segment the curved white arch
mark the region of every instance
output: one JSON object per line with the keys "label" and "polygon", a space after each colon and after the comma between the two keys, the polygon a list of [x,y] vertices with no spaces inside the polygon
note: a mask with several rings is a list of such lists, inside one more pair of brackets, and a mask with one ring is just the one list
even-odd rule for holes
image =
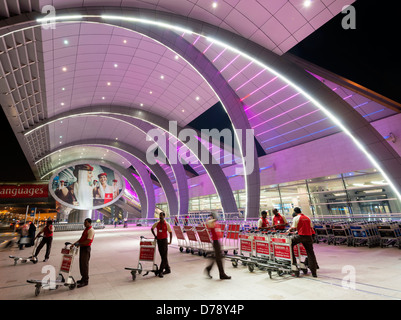
{"label": "curved white arch", "polygon": [[[215,43],[219,43],[225,47],[238,53],[242,54],[262,67],[276,75],[296,90],[301,93],[317,107],[326,114],[328,118],[332,120],[351,140],[363,153],[372,164],[383,176],[386,179],[400,201],[401,199],[401,194],[392,180],[386,171],[369,151],[367,147],[356,137],[352,134],[351,130],[342,123],[341,119],[331,112],[329,108],[324,105],[324,102],[320,101],[295,82],[289,77],[285,75],[279,70],[268,65],[261,60],[255,58],[249,54],[244,52],[221,41],[220,40],[212,39]],[[55,17],[53,21],[73,19],[97,19],[101,18],[112,19],[120,21],[124,20],[127,21],[127,17],[119,16],[87,15],[77,15],[73,16]],[[168,27],[170,29],[177,28],[173,24],[167,24],[151,23],[152,20],[132,18],[132,22],[139,23],[146,23],[154,25],[158,27],[164,28]],[[387,165],[387,169],[391,171],[391,166]],[[375,149],[372,154],[376,154]],[[379,142],[383,142],[380,139]],[[399,178],[398,174],[396,178]],[[201,36],[205,35],[199,34]]]}

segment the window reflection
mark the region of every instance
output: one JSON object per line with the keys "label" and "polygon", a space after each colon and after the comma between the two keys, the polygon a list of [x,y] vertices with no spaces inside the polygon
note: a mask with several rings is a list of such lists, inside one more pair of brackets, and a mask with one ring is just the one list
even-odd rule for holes
{"label": "window reflection", "polygon": [[[386,213],[396,213],[401,212],[400,203],[393,193],[387,182],[383,178],[381,174],[374,169],[368,169],[334,175],[261,187],[260,198],[260,211],[265,210],[272,216],[272,211],[275,207],[286,216],[291,216],[294,207],[301,207],[304,213],[311,216],[340,215],[350,216],[355,215],[364,215]],[[211,211],[222,211],[221,202],[218,195],[214,194],[189,199],[189,212]],[[246,206],[246,197],[245,190],[235,190],[234,196],[238,209],[242,211]],[[168,207],[166,203],[156,205],[164,210]]]}

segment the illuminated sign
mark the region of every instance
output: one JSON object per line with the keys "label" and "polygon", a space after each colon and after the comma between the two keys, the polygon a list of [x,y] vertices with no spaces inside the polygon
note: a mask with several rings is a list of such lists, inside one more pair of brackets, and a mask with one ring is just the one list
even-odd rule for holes
{"label": "illuminated sign", "polygon": [[124,180],[120,174],[114,170],[102,165],[94,163],[80,163],[64,168],[55,174],[49,181],[49,189],[51,194],[57,201],[66,206],[75,209],[86,210],[99,209],[111,205],[121,197],[125,188]]}

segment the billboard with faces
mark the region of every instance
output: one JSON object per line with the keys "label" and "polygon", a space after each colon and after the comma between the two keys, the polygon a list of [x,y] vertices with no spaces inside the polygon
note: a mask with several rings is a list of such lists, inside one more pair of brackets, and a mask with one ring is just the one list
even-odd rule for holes
{"label": "billboard with faces", "polygon": [[68,207],[75,209],[86,210],[99,209],[110,205],[117,201],[122,195],[125,189],[125,185],[123,177],[116,171],[101,164],[91,163],[79,163],[68,166],[62,169],[52,176],[49,182],[49,189],[51,194],[55,200]]}

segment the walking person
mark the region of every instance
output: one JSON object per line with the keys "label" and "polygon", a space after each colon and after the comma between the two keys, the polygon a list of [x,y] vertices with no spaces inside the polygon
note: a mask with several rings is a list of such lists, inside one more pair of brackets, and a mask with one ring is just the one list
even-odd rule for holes
{"label": "walking person", "polygon": [[[157,240],[158,250],[161,257],[161,261],[159,269],[157,275],[161,278],[163,278],[163,275],[171,273],[171,269],[168,262],[168,247],[172,242],[172,230],[170,225],[165,219],[165,213],[160,211],[159,217],[159,221],[153,224],[151,231],[154,236]],[[155,234],[154,229],[158,232]],[[169,242],[168,239],[168,233],[169,235]]]}
{"label": "walking person", "polygon": [[220,226],[217,222],[217,217],[215,214],[211,214],[209,219],[207,221],[207,227],[210,229],[213,242],[214,253],[215,257],[209,265],[205,269],[205,273],[209,278],[213,278],[211,277],[210,272],[215,262],[216,262],[219,271],[220,279],[223,280],[227,279],[231,279],[231,276],[226,275],[224,269],[222,259],[222,252],[220,242],[221,237],[222,239],[222,234]]}
{"label": "walking person", "polygon": [[43,229],[39,232],[35,239],[39,237],[43,233],[43,237],[35,252],[34,257],[38,258],[37,257],[39,253],[45,244],[46,244],[46,249],[45,256],[43,262],[47,262],[49,259],[52,244],[54,228],[52,219],[47,219],[46,224]]}
{"label": "walking person", "polygon": [[311,271],[313,277],[317,277],[317,271],[318,267],[316,258],[313,247],[313,240],[312,236],[314,232],[312,223],[309,217],[308,217],[302,213],[300,207],[294,207],[294,214],[296,214],[293,220],[292,225],[287,232],[295,231],[295,230],[299,233],[292,238],[292,249],[293,262],[292,260],[293,265],[296,265],[296,260],[293,249],[296,244],[302,243],[307,253],[308,262],[308,266]]}
{"label": "walking person", "polygon": [[93,228],[91,224],[92,222],[91,218],[86,218],[84,222],[85,228],[80,239],[72,245],[80,247],[79,258],[79,267],[81,276],[81,280],[76,281],[78,282],[77,288],[83,287],[88,285],[89,277],[89,264],[91,252],[91,245],[93,241],[95,233]]}

